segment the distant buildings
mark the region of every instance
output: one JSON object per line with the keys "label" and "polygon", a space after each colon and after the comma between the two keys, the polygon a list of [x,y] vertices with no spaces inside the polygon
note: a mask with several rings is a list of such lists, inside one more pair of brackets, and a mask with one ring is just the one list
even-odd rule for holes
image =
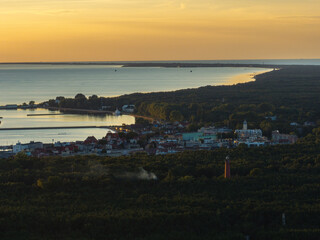
{"label": "distant buildings", "polygon": [[272,143],[275,144],[294,144],[298,139],[299,138],[295,135],[285,134],[279,134],[281,133],[277,130],[272,132]]}
{"label": "distant buildings", "polygon": [[304,122],[303,126],[308,127],[316,127],[316,123],[314,122],[307,121],[305,122]]}
{"label": "distant buildings", "polygon": [[250,147],[253,146],[261,146],[265,145],[269,143],[268,139],[262,135],[262,130],[260,129],[248,129],[246,120],[244,120],[243,125],[243,129],[239,129],[235,130],[235,134],[237,134],[237,140],[235,141],[236,145],[243,144],[245,144]]}
{"label": "distant buildings", "polygon": [[27,144],[22,144],[19,142],[15,145],[13,147],[13,152],[14,154],[18,153],[22,151],[29,151],[29,152],[33,151],[37,149],[42,149],[43,147],[43,143],[41,142],[32,142],[34,141],[31,142]]}
{"label": "distant buildings", "polygon": [[[231,148],[238,146],[240,144],[244,144],[250,147],[261,146],[273,144],[294,144],[298,139],[296,135],[282,134],[277,130],[272,132],[272,137],[271,141],[262,135],[261,129],[248,129],[248,124],[244,120],[242,129],[235,130],[236,138],[234,138],[232,129],[225,128],[216,128],[213,126],[200,128],[197,132],[187,132],[188,122],[182,122],[169,123],[165,122],[155,122],[152,124],[142,124],[126,125],[113,128],[113,131],[109,131],[103,138],[98,140],[93,136],[89,136],[84,141],[68,142],[57,142],[53,144],[44,144],[40,142],[32,142],[25,144],[18,143],[2,150],[0,157],[8,157],[23,151],[28,155],[37,157],[50,156],[68,156],[94,154],[104,156],[116,156],[127,155],[139,152],[143,152],[156,155],[171,154],[188,150],[211,150],[222,147]],[[231,167],[226,161],[226,170]]]}
{"label": "distant buildings", "polygon": [[235,130],[236,135],[237,133],[237,138],[240,140],[250,139],[248,138],[254,139],[254,140],[262,137],[262,130],[260,129],[248,129],[247,125],[247,121],[245,120],[244,119],[243,125],[243,129],[241,129]]}
{"label": "distant buildings", "polygon": [[133,113],[135,109],[135,105],[125,105],[122,107],[122,111],[128,113]]}
{"label": "distant buildings", "polygon": [[276,121],[277,120],[277,116],[268,116],[264,118],[267,119],[268,119],[272,121]]}

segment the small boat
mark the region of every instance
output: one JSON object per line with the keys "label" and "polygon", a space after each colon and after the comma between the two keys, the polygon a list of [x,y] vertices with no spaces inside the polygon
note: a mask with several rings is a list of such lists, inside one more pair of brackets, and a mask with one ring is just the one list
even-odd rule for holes
{"label": "small boat", "polygon": [[114,116],[120,116],[121,115],[121,111],[118,110],[118,107],[114,113]]}

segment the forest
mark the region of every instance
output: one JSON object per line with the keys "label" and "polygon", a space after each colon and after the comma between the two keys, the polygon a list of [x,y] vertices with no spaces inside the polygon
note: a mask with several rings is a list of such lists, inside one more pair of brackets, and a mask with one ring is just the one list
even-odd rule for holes
{"label": "forest", "polygon": [[[32,158],[20,153],[10,160],[0,160],[0,239],[153,239],[248,239],[268,240],[273,239],[286,239],[295,240],[319,239],[320,233],[319,223],[320,219],[320,128],[314,131],[294,145],[279,145],[270,147],[248,148],[243,146],[233,149],[220,149],[212,151],[185,152],[177,154],[161,156],[149,156],[145,154],[139,154],[114,158],[93,156]],[[231,165],[231,178],[227,179],[223,178],[225,156],[229,156]],[[283,213],[285,217],[284,223],[282,217]]]}
{"label": "forest", "polygon": [[[226,126],[232,129],[239,128],[245,118],[248,122],[250,128],[261,128],[265,135],[270,135],[272,129],[277,129],[285,133],[295,132],[298,136],[304,136],[310,132],[310,129],[299,129],[290,127],[290,122],[296,122],[302,124],[307,121],[320,124],[320,112],[318,105],[320,102],[320,66],[283,66],[276,70],[256,76],[256,81],[228,86],[207,86],[194,89],[187,89],[169,92],[141,93],[137,93],[109,98],[99,97],[95,95],[87,97],[82,94],[78,94],[75,98],[69,98],[59,97],[59,104],[53,99],[48,102],[49,106],[55,107],[74,108],[99,109],[103,106],[109,106],[111,110],[121,107],[126,104],[134,104],[136,107],[136,113],[140,115],[149,116],[159,119],[170,121],[187,121],[198,124],[215,124],[215,126]],[[270,120],[272,116],[276,116],[276,120]]]}
{"label": "forest", "polygon": [[[249,128],[260,127],[266,133],[271,129],[278,129],[284,132],[298,132],[301,138],[296,144],[249,148],[244,145],[232,149],[220,148],[213,151],[198,151],[164,155],[150,155],[139,153],[130,156],[114,157],[85,156],[33,158],[20,153],[13,158],[0,161],[0,239],[137,239],[141,240],[184,239],[284,240],[319,239],[320,233],[320,127],[319,95],[320,85],[320,66],[286,66],[278,70],[256,76],[257,81],[229,86],[212,86],[168,92],[142,94],[138,93],[112,98],[104,98],[93,95],[89,97],[79,94],[74,98],[59,97],[48,102],[49,106],[72,108],[99,109],[103,106],[109,106],[114,109],[126,104],[136,104],[136,113],[170,121],[190,121],[193,125],[212,124],[237,128],[245,118],[249,123]],[[291,122],[303,123],[305,121],[313,121],[319,127],[302,129],[289,127]],[[224,179],[224,166],[227,155],[230,159],[231,169],[231,178]],[[276,116],[275,121],[268,118],[272,116]]]}

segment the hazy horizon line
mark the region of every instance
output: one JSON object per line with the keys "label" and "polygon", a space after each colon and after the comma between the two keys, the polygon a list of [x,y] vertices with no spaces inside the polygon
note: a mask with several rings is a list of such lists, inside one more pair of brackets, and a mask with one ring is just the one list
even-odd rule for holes
{"label": "hazy horizon line", "polygon": [[101,60],[97,61],[91,60],[85,61],[87,60],[79,61],[20,61],[14,62],[16,61],[4,62],[0,62],[0,64],[32,64],[63,63],[127,63],[142,62],[140,63],[147,62],[183,62],[198,61],[196,62],[203,61],[254,61],[275,60],[320,60],[320,56],[319,58],[267,58],[263,59],[259,58],[255,59],[202,59],[176,60],[119,60],[115,61],[111,60]]}

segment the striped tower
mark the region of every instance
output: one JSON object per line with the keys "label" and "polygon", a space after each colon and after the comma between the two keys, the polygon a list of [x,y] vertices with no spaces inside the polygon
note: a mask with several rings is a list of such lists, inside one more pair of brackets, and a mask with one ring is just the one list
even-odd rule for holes
{"label": "striped tower", "polygon": [[230,167],[229,156],[227,156],[225,162],[225,172],[224,177],[226,178],[230,178],[231,176],[230,171]]}

